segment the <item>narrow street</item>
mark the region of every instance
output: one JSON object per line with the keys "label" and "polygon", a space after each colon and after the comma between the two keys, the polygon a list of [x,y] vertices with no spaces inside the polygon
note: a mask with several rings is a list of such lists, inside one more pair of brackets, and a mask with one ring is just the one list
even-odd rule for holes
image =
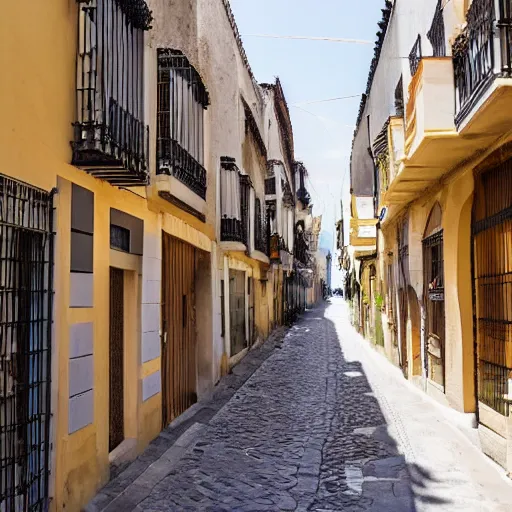
{"label": "narrow street", "polygon": [[[348,307],[337,298],[331,304],[309,312],[280,340],[272,339],[260,349],[255,350],[218,386],[211,400],[196,405],[192,417],[165,430],[142,456],[118,475],[88,506],[86,510],[130,511],[194,510],[209,511],[281,511],[304,510],[333,511],[507,511],[512,509],[512,484],[498,467],[481,453],[456,427],[448,423],[439,407],[401,378],[400,373],[358,336],[348,322]],[[237,383],[245,380],[243,373],[254,372],[237,391]]]}

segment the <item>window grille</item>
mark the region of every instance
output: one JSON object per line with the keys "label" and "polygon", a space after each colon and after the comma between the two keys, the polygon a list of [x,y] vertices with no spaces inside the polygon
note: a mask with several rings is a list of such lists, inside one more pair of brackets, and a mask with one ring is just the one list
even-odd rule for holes
{"label": "window grille", "polygon": [[198,73],[190,64],[187,58],[179,51],[168,49],[159,49],[158,53],[157,144],[157,173],[170,175],[177,178],[202,198],[206,199],[207,175],[204,166],[204,111],[209,104],[209,95]]}
{"label": "window grille", "polygon": [[73,164],[83,168],[89,173],[119,186],[142,185],[148,181],[148,159],[149,131],[144,122],[143,60],[144,48],[144,30],[148,30],[152,19],[151,14],[144,0],[77,0],[79,5],[79,20],[77,71],[77,118],[73,143]]}

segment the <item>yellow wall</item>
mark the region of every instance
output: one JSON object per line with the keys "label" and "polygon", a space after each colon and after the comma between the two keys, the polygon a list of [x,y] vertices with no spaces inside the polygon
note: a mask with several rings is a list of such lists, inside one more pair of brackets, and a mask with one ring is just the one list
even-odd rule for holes
{"label": "yellow wall", "polygon": [[[169,231],[194,243],[204,250],[210,250],[209,241],[214,238],[214,230],[170,204],[157,200],[148,205],[144,188],[121,190],[101,181],[70,165],[75,111],[75,93],[77,21],[78,6],[76,0],[53,0],[49,2],[5,2],[0,19],[0,67],[7,71],[0,83],[0,147],[1,151],[0,172],[46,190],[58,187],[58,193],[55,200],[56,216],[55,306],[52,375],[54,433],[51,478],[52,507],[57,510],[79,510],[109,478],[109,449],[108,445],[109,405],[109,278],[110,256],[110,208],[117,209],[144,220],[144,232],[161,237],[161,212],[166,210],[165,225]],[[127,305],[135,322],[126,324],[126,331],[134,334],[125,340],[126,366],[141,376],[130,384],[127,401],[127,435],[137,436],[137,452],[141,451],[161,430],[161,395],[157,394],[143,403],[141,393],[141,378],[160,370],[160,358],[141,366],[140,333],[140,277],[136,271],[127,273],[126,284],[130,292],[131,302]],[[70,269],[71,187],[72,182],[94,192],[94,307],[79,309],[69,307]],[[68,434],[69,368],[69,329],[72,324],[87,321],[94,322],[94,423],[72,434]]]}

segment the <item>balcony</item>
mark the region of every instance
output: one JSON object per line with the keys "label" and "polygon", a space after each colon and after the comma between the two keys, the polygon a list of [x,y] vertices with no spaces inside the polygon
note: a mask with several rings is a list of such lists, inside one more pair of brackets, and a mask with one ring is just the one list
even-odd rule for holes
{"label": "balcony", "polygon": [[391,118],[388,132],[390,184],[381,201],[385,205],[400,204],[413,199],[452,168],[458,160],[462,160],[468,150],[467,144],[458,135],[454,121],[454,88],[452,62],[451,57],[423,57],[418,62],[409,87],[409,95],[406,107],[405,124],[401,118]]}
{"label": "balcony", "polygon": [[510,111],[512,92],[512,5],[509,0],[473,0],[467,14],[467,27],[456,39],[452,47],[454,65],[456,97],[455,106],[455,123],[461,132],[470,134],[491,132],[496,133],[510,129]]}
{"label": "balcony", "polygon": [[268,196],[275,196],[276,194],[276,176],[272,176],[265,179],[265,195]]}
{"label": "balcony", "polygon": [[[129,73],[123,78],[119,75],[120,59],[122,54],[125,69],[143,69],[143,32],[150,29],[152,16],[144,0],[133,0],[130,8],[113,0],[105,0],[101,8],[88,0],[79,0],[78,16],[77,75],[76,97],[77,119],[74,125],[74,137],[71,143],[73,152],[71,163],[96,177],[107,181],[113,185],[122,187],[147,185],[149,179],[148,162],[149,140],[149,129],[144,123],[144,93],[141,81],[135,73]],[[109,16],[115,16],[117,23],[107,31]]]}
{"label": "balcony", "polygon": [[237,166],[234,158],[228,157],[221,157],[221,207],[222,213],[220,225],[220,237],[224,250],[240,251],[246,252],[249,246],[250,235],[249,218],[249,207],[252,185],[249,176],[241,174]]}
{"label": "balcony", "polygon": [[75,124],[75,137],[72,143],[73,153],[72,164],[86,171],[97,178],[105,180],[115,186],[142,186],[148,184],[148,163],[147,159],[149,143],[149,129],[111,97],[108,110],[99,114],[106,122],[83,122]]}
{"label": "balcony", "polygon": [[158,143],[158,163],[157,172],[154,178],[154,186],[158,195],[167,201],[176,205],[204,222],[205,218],[206,206],[207,172],[201,164],[175,140],[159,138]]}
{"label": "balcony", "polygon": [[157,52],[158,60],[157,78],[157,155],[156,176],[153,180],[157,195],[172,203],[203,221],[205,220],[207,183],[207,172],[203,166],[204,160],[204,116],[209,104],[209,94],[199,74],[181,51],[169,48],[159,48]]}
{"label": "balcony", "polygon": [[294,256],[298,263],[304,266],[309,266],[310,262],[309,247],[307,242],[305,233],[302,231],[297,231],[295,236],[294,251]]}
{"label": "balcony", "polygon": [[242,222],[241,220],[224,216],[221,220],[221,242],[234,242],[242,244],[245,246],[247,244],[244,231],[242,227]]}

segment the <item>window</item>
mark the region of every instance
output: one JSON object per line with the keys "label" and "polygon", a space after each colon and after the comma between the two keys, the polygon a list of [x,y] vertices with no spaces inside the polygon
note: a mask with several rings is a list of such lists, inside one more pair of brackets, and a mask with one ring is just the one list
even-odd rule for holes
{"label": "window", "polygon": [[130,230],[123,227],[112,224],[110,226],[110,244],[111,248],[126,252],[130,252]]}
{"label": "window", "polygon": [[[148,129],[144,124],[144,109],[143,78],[144,31],[150,28],[152,15],[144,0],[79,0],[79,22],[77,72],[77,119],[73,144],[73,164],[86,168],[93,175],[96,167],[100,177],[125,186],[131,184],[138,185],[147,181],[147,167]],[[134,172],[132,176],[118,172],[120,168]],[[116,168],[110,175],[105,169]]]}
{"label": "window", "polygon": [[204,111],[209,104],[209,95],[198,73],[190,64],[188,60],[181,52],[170,49],[158,49],[157,145],[157,173],[170,175],[176,177],[205,200],[207,179],[204,167]]}
{"label": "window", "polygon": [[220,184],[221,188],[221,240],[226,241],[243,242],[242,223],[241,200],[241,192],[240,173],[234,159],[229,157],[222,157],[221,160]]}

